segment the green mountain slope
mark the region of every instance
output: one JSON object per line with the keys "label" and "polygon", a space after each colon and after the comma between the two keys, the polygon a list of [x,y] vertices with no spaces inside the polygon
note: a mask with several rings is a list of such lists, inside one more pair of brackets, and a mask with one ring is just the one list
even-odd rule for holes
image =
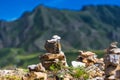
{"label": "green mountain slope", "polygon": [[65,49],[71,49],[75,48],[80,49],[100,49],[104,48],[112,41],[119,41],[120,39],[120,34],[119,36],[120,28],[120,22],[119,24],[120,18],[120,7],[114,6],[88,6],[84,7],[81,11],[79,11],[61,10],[53,9],[42,6],[38,6],[31,12],[25,12],[18,20],[10,22],[0,21],[0,48],[9,48],[13,47],[22,48],[30,52],[44,50],[44,46],[45,40],[50,39],[51,36],[55,34],[57,34],[61,36],[62,38],[62,42],[64,50]]}
{"label": "green mountain slope", "polygon": [[79,11],[61,10],[53,9],[42,6],[38,6],[31,12],[25,12],[18,20],[10,22],[0,21],[0,48],[11,48],[11,47],[23,48],[28,51],[30,52],[44,50],[44,46],[45,40],[50,39],[51,36],[55,34],[57,34],[61,36],[62,38],[63,48],[66,49],[71,49],[75,48],[80,49],[100,49],[105,48],[108,44],[110,42],[116,40],[114,41],[119,41],[120,39],[120,34],[119,36],[120,28],[120,22],[119,24],[120,18],[120,7],[114,6],[88,6],[84,7],[81,11]]}

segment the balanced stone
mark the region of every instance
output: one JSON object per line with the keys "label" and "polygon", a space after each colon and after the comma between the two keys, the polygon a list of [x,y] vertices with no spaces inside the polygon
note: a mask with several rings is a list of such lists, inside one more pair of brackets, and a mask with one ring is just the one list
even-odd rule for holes
{"label": "balanced stone", "polygon": [[58,37],[60,36],[54,35],[52,39],[46,41],[45,45],[45,49],[46,49],[48,53],[54,53],[55,54],[56,53],[57,54],[61,52],[61,48],[60,39],[62,38]]}

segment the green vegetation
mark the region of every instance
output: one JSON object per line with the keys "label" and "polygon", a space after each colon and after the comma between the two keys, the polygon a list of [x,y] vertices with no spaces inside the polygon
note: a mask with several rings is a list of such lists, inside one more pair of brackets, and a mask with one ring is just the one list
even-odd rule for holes
{"label": "green vegetation", "polygon": [[58,64],[54,64],[50,66],[50,70],[52,71],[53,75],[53,77],[57,76],[59,78],[65,78],[63,77],[67,74],[70,74],[73,78],[77,79],[81,79],[82,80],[82,79],[87,80],[89,77],[89,75],[86,71],[84,67],[76,67],[78,68],[70,67],[66,67],[62,65],[61,66],[58,62]]}
{"label": "green vegetation", "polygon": [[87,80],[89,78],[89,74],[85,71],[85,68],[81,67],[73,68],[75,67],[70,67],[69,70],[70,68],[70,72],[69,72],[74,78],[78,79],[82,79]]}
{"label": "green vegetation", "polygon": [[64,78],[65,73],[66,73],[64,69],[64,66],[60,63],[55,63],[57,64],[52,64],[50,67],[50,71],[52,71],[52,75],[51,73],[50,77],[55,77],[53,78],[57,77],[60,78]]}
{"label": "green vegetation", "polygon": [[0,59],[1,57],[0,64],[1,62],[0,67],[3,68],[11,68],[20,67],[25,68],[29,65],[31,64],[35,64],[39,63],[39,59],[38,58],[40,54],[43,54],[39,52],[40,53],[28,53],[23,50],[24,49],[14,48],[6,48],[1,50],[0,51]]}
{"label": "green vegetation", "polygon": [[57,71],[62,69],[60,64],[53,64],[50,66],[50,70],[53,71]]}
{"label": "green vegetation", "polygon": [[96,53],[98,58],[103,58],[103,57],[105,54],[105,50],[90,50],[95,53]]}
{"label": "green vegetation", "polygon": [[21,80],[21,78],[17,76],[12,75],[8,75],[4,77],[4,79],[9,80]]}
{"label": "green vegetation", "polygon": [[[25,50],[18,48],[5,48],[1,50],[0,51],[0,64],[1,62],[0,67],[3,68],[12,68],[19,67],[26,68],[28,65],[35,64],[39,63],[40,61],[38,57],[40,56],[38,55],[45,54],[43,52],[31,53],[29,53],[25,52]],[[71,51],[66,51],[65,53],[67,60],[69,66],[71,66],[71,61],[76,60],[77,56],[79,55],[78,50],[69,50]],[[96,53],[97,54],[99,58],[103,57],[104,53],[104,51],[102,50],[89,50]]]}
{"label": "green vegetation", "polygon": [[66,51],[65,54],[68,64],[69,65],[71,65],[71,61],[76,60],[76,59],[79,54],[77,50],[69,50],[71,51]]}

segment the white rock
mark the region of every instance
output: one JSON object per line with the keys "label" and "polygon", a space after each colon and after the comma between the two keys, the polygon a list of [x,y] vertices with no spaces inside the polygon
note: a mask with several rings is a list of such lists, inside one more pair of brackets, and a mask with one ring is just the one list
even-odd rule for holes
{"label": "white rock", "polygon": [[111,76],[107,79],[114,80],[115,78],[115,76],[113,75]]}
{"label": "white rock", "polygon": [[116,53],[120,53],[120,48],[116,48],[109,50],[111,51],[116,54]]}
{"label": "white rock", "polygon": [[80,62],[76,61],[72,61],[71,63],[73,67],[85,67],[85,63]]}
{"label": "white rock", "polygon": [[29,65],[28,68],[29,69],[36,69],[34,68],[38,66],[34,64],[33,65]]}
{"label": "white rock", "polygon": [[61,39],[61,37],[57,35],[53,35],[53,37],[51,38],[59,40]]}

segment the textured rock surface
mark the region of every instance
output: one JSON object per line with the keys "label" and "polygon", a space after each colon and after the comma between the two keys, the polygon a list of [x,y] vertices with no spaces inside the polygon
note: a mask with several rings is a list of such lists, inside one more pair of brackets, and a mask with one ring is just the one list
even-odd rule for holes
{"label": "textured rock surface", "polygon": [[21,79],[24,80],[41,80],[39,79],[47,80],[47,74],[45,69],[40,62],[39,64],[35,64],[31,65],[28,66],[29,72],[27,74],[23,75]]}
{"label": "textured rock surface", "polygon": [[52,39],[46,41],[45,45],[45,49],[46,49],[48,53],[59,54],[61,51],[61,47],[60,40],[61,38],[59,36],[55,35],[52,37]]}
{"label": "textured rock surface", "polygon": [[111,43],[107,50],[107,51],[104,58],[105,68],[105,80],[118,79],[120,79],[120,48],[117,47],[117,42],[112,42],[114,43]]}
{"label": "textured rock surface", "polygon": [[[92,78],[97,79],[96,77],[102,77],[103,79],[104,71],[104,64],[103,59],[98,59],[96,54],[92,52],[88,51],[85,52],[80,50],[79,53],[79,55],[76,60],[77,60],[76,63],[77,61],[76,65],[74,61],[73,67],[77,67],[75,66],[78,65],[79,62],[81,64],[78,66],[83,66],[87,69],[85,70],[91,75],[89,75],[91,79],[94,79]],[[100,79],[98,80],[103,80],[101,79]],[[85,67],[84,65],[85,63]],[[73,61],[72,62],[73,64]]]}
{"label": "textured rock surface", "polygon": [[24,69],[16,69],[14,70],[0,70],[0,80],[20,80],[23,75],[27,73],[27,71],[26,73]]}
{"label": "textured rock surface", "polygon": [[40,79],[44,80],[47,80],[47,74],[42,72],[32,72],[28,73],[22,77],[22,80],[42,80]]}
{"label": "textured rock surface", "polygon": [[31,71],[40,72],[45,72],[45,68],[43,67],[41,63],[37,64],[29,65],[28,68],[31,73]]}
{"label": "textured rock surface", "polygon": [[103,77],[104,71],[103,71],[98,67],[94,65],[90,65],[92,66],[88,66],[86,69],[86,71],[90,74],[90,78],[101,77]]}
{"label": "textured rock surface", "polygon": [[65,59],[65,55],[63,54],[55,54],[47,53],[41,56],[40,57],[41,62],[43,59],[43,61],[48,60],[56,60],[54,59],[64,60]]}

